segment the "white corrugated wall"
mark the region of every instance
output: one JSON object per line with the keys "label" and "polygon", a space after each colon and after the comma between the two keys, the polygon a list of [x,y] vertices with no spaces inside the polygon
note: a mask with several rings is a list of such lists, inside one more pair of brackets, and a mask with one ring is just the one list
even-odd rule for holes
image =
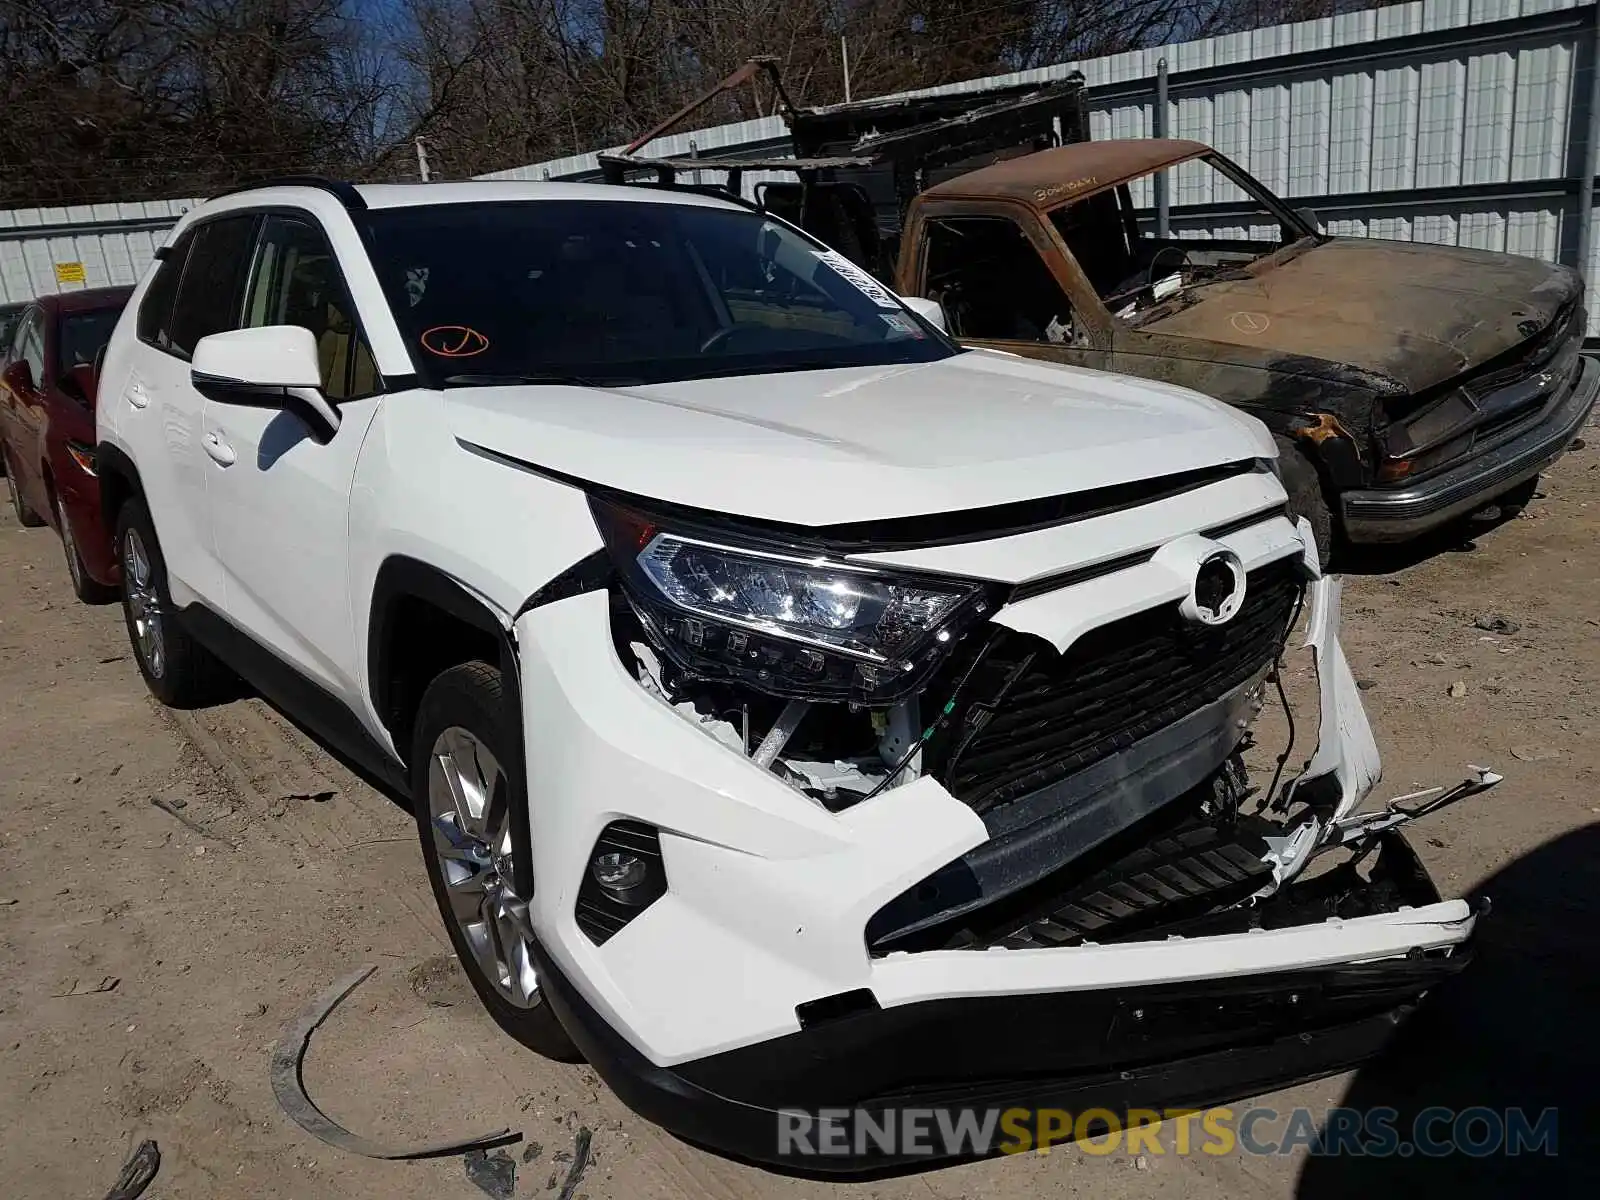
{"label": "white corrugated wall", "polygon": [[[0,303],[23,301],[40,294],[135,283],[148,265],[171,224],[198,200],[190,199],[0,211]],[[82,266],[83,281],[60,281],[58,274],[75,275],[74,263]]]}

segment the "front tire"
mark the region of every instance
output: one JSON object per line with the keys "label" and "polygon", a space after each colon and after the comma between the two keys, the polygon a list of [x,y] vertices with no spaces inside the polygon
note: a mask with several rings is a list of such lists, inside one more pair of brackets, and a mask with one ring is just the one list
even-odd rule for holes
{"label": "front tire", "polygon": [[516,1040],[549,1058],[577,1062],[581,1057],[539,988],[528,927],[527,900],[512,893],[511,794],[503,763],[509,761],[503,686],[500,671],[483,662],[468,662],[441,672],[423,693],[412,746],[412,798],[424,860],[438,907],[463,970],[491,1017]]}
{"label": "front tire", "polygon": [[1331,560],[1335,533],[1332,512],[1323,489],[1321,477],[1312,463],[1301,450],[1282,436],[1276,438],[1283,484],[1288,495],[1288,510],[1291,518],[1305,517],[1311,526],[1316,541],[1321,568],[1326,571]]}
{"label": "front tire", "polygon": [[236,678],[220,660],[191,636],[175,618],[168,587],[165,566],[150,516],[142,500],[128,500],[119,514],[114,541],[122,571],[123,613],[135,659],[151,693],[165,705],[181,708],[200,707],[226,697]]}

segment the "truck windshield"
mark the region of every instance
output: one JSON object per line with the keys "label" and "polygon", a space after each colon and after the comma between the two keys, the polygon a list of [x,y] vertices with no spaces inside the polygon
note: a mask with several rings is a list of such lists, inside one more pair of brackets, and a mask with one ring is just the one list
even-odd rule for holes
{"label": "truck windshield", "polygon": [[706,205],[648,200],[552,200],[422,206],[369,213],[372,256],[387,296],[427,387],[568,381],[610,385],[823,368],[929,362],[956,353],[954,344],[899,303],[886,288],[844,259],[761,214]]}
{"label": "truck windshield", "polygon": [[[1054,209],[1049,218],[1113,317],[1137,325],[1182,308],[1191,291],[1211,282],[1240,278],[1251,264],[1313,235],[1311,230],[1266,190],[1215,154],[1194,158]],[[1174,213],[1165,236],[1158,231],[1153,181],[1164,173]],[[1206,204],[1204,217],[1183,216],[1182,205]]]}

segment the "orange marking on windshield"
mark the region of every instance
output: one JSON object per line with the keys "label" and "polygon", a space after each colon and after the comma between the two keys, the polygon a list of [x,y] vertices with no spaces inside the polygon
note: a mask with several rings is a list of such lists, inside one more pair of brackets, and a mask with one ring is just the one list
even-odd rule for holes
{"label": "orange marking on windshield", "polygon": [[487,337],[473,328],[461,325],[440,325],[424,330],[419,339],[424,349],[437,356],[448,358],[472,357],[486,351],[490,344]]}

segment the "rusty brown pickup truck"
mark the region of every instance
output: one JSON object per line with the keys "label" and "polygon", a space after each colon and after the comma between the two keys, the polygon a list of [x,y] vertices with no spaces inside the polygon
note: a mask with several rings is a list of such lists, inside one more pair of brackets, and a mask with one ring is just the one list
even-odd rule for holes
{"label": "rusty brown pickup truck", "polygon": [[[1296,507],[1311,518],[1324,547],[1337,532],[1355,543],[1404,540],[1493,502],[1524,504],[1542,469],[1562,453],[1583,425],[1600,387],[1600,364],[1580,356],[1586,324],[1582,281],[1572,269],[1511,255],[1439,246],[1328,236],[1222,155],[1197,142],[1145,139],[1076,143],[1001,162],[929,188],[910,203],[900,243],[895,289],[941,302],[950,331],[965,343],[1189,386],[1252,412],[1280,436],[1285,477]],[[1229,208],[1229,237],[1159,236],[1139,195],[1162,170],[1178,193],[1209,195]]]}
{"label": "rusty brown pickup truck", "polygon": [[[1325,556],[1337,537],[1359,543],[1404,541],[1495,502],[1514,510],[1531,497],[1540,471],[1565,450],[1584,423],[1600,386],[1600,364],[1580,355],[1586,329],[1583,282],[1571,268],[1488,251],[1324,235],[1311,214],[1292,208],[1223,155],[1199,142],[1159,139],[1090,141],[1082,77],[968,93],[897,97],[806,110],[789,104],[770,60],[755,60],[617,155],[599,156],[607,180],[675,185],[690,172],[726,171],[726,191],[738,196],[742,171],[784,171],[799,182],[758,184],[757,205],[804,227],[907,296],[939,301],[947,329],[966,344],[1188,386],[1253,413],[1277,435],[1292,507],[1311,521]],[[790,129],[794,157],[765,160],[645,159],[634,153],[719,94],[766,71]],[[1158,177],[1180,201],[1175,227],[1163,230],[1153,201]]]}

